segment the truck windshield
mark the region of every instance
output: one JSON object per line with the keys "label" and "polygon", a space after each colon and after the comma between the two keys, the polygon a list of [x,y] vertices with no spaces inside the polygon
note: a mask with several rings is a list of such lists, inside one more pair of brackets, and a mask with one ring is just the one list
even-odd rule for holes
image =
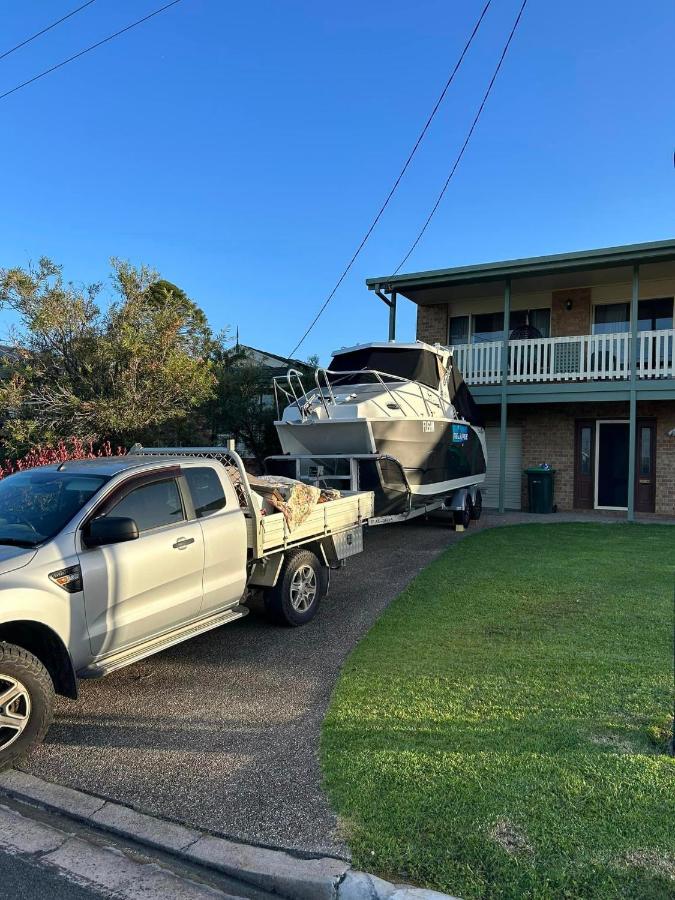
{"label": "truck windshield", "polygon": [[102,486],[108,480],[107,476],[80,474],[70,472],[36,468],[16,473],[0,480],[0,544],[31,547],[50,539],[60,532],[69,521]]}

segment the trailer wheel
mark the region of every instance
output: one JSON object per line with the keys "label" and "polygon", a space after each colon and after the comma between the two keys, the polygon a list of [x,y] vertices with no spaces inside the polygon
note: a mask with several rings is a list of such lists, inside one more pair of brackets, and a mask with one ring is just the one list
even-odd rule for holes
{"label": "trailer wheel", "polygon": [[21,757],[44,738],[53,717],[54,687],[51,677],[42,663],[33,654],[15,645],[0,641],[0,771],[10,767]]}
{"label": "trailer wheel", "polygon": [[328,584],[328,577],[326,569],[312,551],[299,549],[289,553],[285,561],[276,586],[266,593],[265,601],[268,614],[277,623],[295,627],[306,624],[315,616],[321,601],[327,592]]}
{"label": "trailer wheel", "polygon": [[472,505],[467,493],[463,506],[461,510],[455,511],[454,518],[455,525],[462,525],[464,529],[468,529],[470,525],[472,517]]}
{"label": "trailer wheel", "polygon": [[477,489],[474,502],[471,505],[471,518],[477,521],[480,519],[482,512],[482,494],[480,490],[481,489]]}

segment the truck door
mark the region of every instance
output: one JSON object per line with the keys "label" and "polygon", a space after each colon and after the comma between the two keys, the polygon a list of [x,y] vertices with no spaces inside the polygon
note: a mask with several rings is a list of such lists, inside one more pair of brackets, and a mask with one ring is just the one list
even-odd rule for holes
{"label": "truck door", "polygon": [[195,511],[203,532],[205,544],[205,557],[203,591],[203,612],[214,611],[238,603],[244,592],[246,584],[246,566],[247,544],[246,522],[233,489],[226,490],[221,478],[213,466],[185,466],[182,470],[190,492]]}
{"label": "truck door", "polygon": [[88,549],[83,546],[80,552],[86,615],[92,653],[96,657],[104,656],[150,639],[198,617],[202,603],[202,583],[204,563],[204,541],[199,521],[188,521],[176,477],[151,472],[146,478],[133,478],[128,489],[124,488],[105,509],[104,515],[131,517],[136,521],[140,534],[137,540]]}

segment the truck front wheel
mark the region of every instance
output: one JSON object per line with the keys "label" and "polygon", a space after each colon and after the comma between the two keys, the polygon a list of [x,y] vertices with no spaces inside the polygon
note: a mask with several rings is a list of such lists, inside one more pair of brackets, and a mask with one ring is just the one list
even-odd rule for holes
{"label": "truck front wheel", "polygon": [[10,767],[17,760],[43,739],[51,723],[53,714],[54,690],[52,679],[43,664],[32,654],[16,645],[0,642],[0,771]]}
{"label": "truck front wheel", "polygon": [[328,586],[328,573],[315,554],[309,550],[298,549],[289,553],[275,587],[266,593],[266,607],[271,618],[277,623],[292,626],[304,625],[314,617],[321,601],[326,594]]}

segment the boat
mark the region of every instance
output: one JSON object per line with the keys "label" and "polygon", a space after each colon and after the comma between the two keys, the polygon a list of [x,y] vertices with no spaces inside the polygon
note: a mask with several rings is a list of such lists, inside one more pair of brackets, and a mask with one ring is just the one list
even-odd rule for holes
{"label": "boat", "polygon": [[448,349],[419,342],[409,343],[387,342],[362,344],[336,351],[328,368],[316,368],[313,386],[306,388],[301,374],[293,369],[275,382],[278,415],[275,424],[283,455],[268,458],[266,466],[270,474],[285,475],[324,487],[374,491],[376,513],[380,516],[407,516],[442,501],[451,509],[470,507],[469,512],[479,515],[482,502],[479,486],[485,480],[486,458],[485,434],[480,413]]}

